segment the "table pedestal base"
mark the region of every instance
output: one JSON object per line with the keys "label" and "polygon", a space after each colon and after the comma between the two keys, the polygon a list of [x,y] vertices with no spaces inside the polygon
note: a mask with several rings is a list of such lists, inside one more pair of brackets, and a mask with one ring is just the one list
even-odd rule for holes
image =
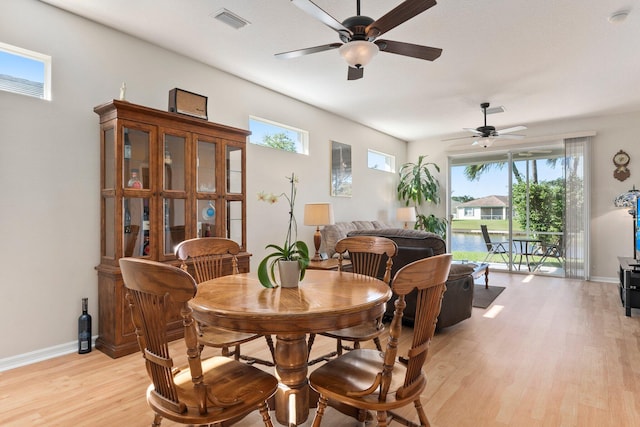
{"label": "table pedestal base", "polygon": [[302,424],[307,420],[309,413],[309,387],[307,377],[307,346],[305,334],[278,334],[276,338],[275,356],[276,368],[276,375],[281,383],[275,396],[275,405],[276,419],[280,424],[289,426]]}

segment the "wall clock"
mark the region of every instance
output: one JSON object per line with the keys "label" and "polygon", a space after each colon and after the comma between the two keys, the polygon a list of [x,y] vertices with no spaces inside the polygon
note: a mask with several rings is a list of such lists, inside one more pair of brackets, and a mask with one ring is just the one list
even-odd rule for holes
{"label": "wall clock", "polygon": [[623,181],[630,177],[630,172],[627,167],[630,161],[630,157],[624,150],[619,150],[613,157],[613,162],[616,168],[613,173],[614,177],[620,181]]}

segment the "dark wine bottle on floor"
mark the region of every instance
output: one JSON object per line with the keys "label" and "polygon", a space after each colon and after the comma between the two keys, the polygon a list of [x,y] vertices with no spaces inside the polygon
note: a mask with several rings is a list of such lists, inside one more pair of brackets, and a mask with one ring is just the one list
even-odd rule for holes
{"label": "dark wine bottle on floor", "polygon": [[92,349],[91,344],[92,335],[91,330],[91,317],[88,313],[88,298],[82,298],[82,313],[78,320],[78,353],[81,354],[89,353]]}

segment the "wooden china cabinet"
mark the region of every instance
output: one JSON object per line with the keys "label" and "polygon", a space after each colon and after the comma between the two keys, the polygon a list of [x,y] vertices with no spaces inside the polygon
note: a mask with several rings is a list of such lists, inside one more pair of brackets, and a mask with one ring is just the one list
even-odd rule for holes
{"label": "wooden china cabinet", "polygon": [[[248,131],[209,122],[203,119],[153,109],[122,101],[114,100],[93,109],[100,117],[101,171],[101,263],[97,266],[99,294],[99,335],[95,347],[114,358],[137,351],[138,347],[118,263],[121,257],[131,256],[178,265],[174,252],[175,246],[183,240],[196,237],[219,236],[230,238],[240,244],[242,251],[238,258],[240,272],[248,272],[250,254],[246,253],[245,148]],[[176,309],[167,326],[170,339],[179,338],[182,334],[180,315]]]}

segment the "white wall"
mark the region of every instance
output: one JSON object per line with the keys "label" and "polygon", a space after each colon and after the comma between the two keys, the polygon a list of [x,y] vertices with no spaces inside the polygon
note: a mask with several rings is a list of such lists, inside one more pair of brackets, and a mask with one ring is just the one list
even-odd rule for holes
{"label": "white wall", "polygon": [[[248,250],[253,253],[252,266],[254,271],[266,244],[283,240],[288,218],[284,204],[272,205],[257,202],[255,196],[259,191],[280,192],[289,189],[284,177],[292,172],[301,175],[296,208],[300,237],[312,245],[313,228],[303,226],[302,209],[306,201],[331,201],[334,205],[336,220],[388,218],[396,205],[394,198],[395,175],[366,169],[366,149],[371,148],[396,155],[398,164],[406,160],[406,143],[154,46],[33,0],[5,0],[0,3],[0,41],[52,56],[53,78],[51,103],[0,91],[0,182],[3,192],[0,202],[0,264],[2,291],[0,299],[0,360],[57,346],[72,348],[77,336],[77,321],[82,297],[88,297],[94,320],[93,332],[97,334],[97,277],[94,267],[99,263],[99,129],[95,106],[118,97],[122,81],[127,83],[127,100],[166,111],[169,90],[176,87],[209,96],[209,121],[248,129],[248,116],[253,115],[281,122],[310,131],[310,156],[295,155],[257,146],[247,147]],[[330,198],[329,193],[329,143],[330,139],[353,145],[353,198]]]}
{"label": "white wall", "polygon": [[[640,189],[640,146],[637,142],[640,131],[640,112],[528,124],[527,139],[520,143],[526,143],[530,140],[544,140],[547,135],[551,141],[554,136],[585,131],[596,131],[591,148],[591,213],[590,245],[591,257],[591,280],[617,281],[617,256],[632,256],[633,239],[632,230],[632,219],[625,209],[621,209],[613,207],[613,200],[617,195],[630,189],[635,185]],[[412,159],[423,154],[430,155],[427,159],[440,165],[442,169],[442,180],[446,177],[447,151],[468,143],[470,151],[480,149],[471,147],[468,141],[455,144],[444,144],[440,138],[409,143],[408,158]],[[622,148],[632,157],[629,167],[632,176],[622,183],[613,177],[614,166],[612,160],[615,153]],[[445,216],[445,208],[443,203],[438,210],[438,216]],[[506,140],[495,144],[506,145]],[[446,197],[443,189],[442,198]]]}

